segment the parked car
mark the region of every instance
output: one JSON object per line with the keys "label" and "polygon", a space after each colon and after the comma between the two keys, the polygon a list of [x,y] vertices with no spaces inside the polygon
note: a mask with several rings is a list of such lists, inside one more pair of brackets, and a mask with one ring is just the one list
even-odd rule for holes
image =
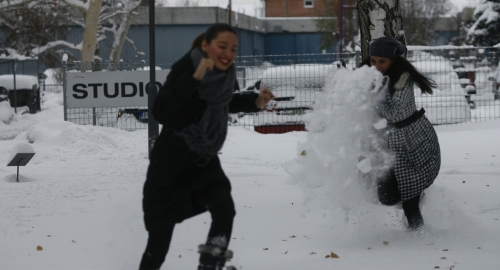
{"label": "parked car", "polygon": [[417,108],[424,108],[426,116],[433,125],[454,124],[472,121],[471,120],[471,108],[467,99],[462,95],[454,95],[450,93],[435,93],[435,95],[420,95],[415,97]]}
{"label": "parked car", "polygon": [[10,102],[11,107],[15,108],[19,108],[26,107],[30,113],[34,114],[41,109],[40,98],[40,90],[38,81],[37,77],[29,75],[15,75],[15,85],[14,82],[14,75],[9,74],[7,75],[0,75],[0,88],[8,89],[8,98]]}
{"label": "parked car", "polygon": [[291,131],[300,131],[305,130],[305,120],[307,116],[311,111],[316,98],[316,93],[323,90],[325,77],[334,69],[339,68],[333,64],[302,64],[298,65],[277,66],[268,68],[255,83],[243,90],[257,92],[264,88],[269,88],[276,96],[275,100],[271,101],[263,111],[253,116],[253,124],[256,131],[263,133],[281,133]]}
{"label": "parked car", "polygon": [[443,57],[434,55],[424,51],[413,52],[412,64],[422,73],[436,82],[437,86],[433,95],[422,95],[418,87],[415,87],[415,95],[417,107],[423,107],[426,111],[426,115],[432,124],[438,125],[445,124],[453,124],[471,121],[471,114],[470,109],[475,108],[474,101],[469,97],[476,93],[476,87],[469,81],[470,74],[468,70],[462,67],[464,65],[458,65]]}

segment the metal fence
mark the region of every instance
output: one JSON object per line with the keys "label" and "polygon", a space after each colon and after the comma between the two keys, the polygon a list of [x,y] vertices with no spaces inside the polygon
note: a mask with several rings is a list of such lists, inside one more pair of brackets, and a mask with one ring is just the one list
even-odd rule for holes
{"label": "metal fence", "polygon": [[[433,95],[421,95],[419,89],[415,90],[417,106],[425,108],[427,117],[435,125],[444,125],[475,122],[500,118],[500,95],[499,90],[500,77],[498,65],[500,48],[457,47],[453,46],[429,47],[420,47],[410,46],[407,58],[418,70],[435,81],[437,85]],[[273,101],[261,112],[252,114],[235,114],[230,116],[230,125],[244,126],[263,133],[277,133],[292,130],[304,130],[307,114],[311,113],[318,92],[323,91],[325,78],[331,71],[344,63],[347,69],[355,69],[361,60],[358,53],[347,53],[342,55],[331,54],[252,56],[239,57],[235,62],[237,69],[237,76],[241,91],[258,91],[264,87],[270,88],[275,94],[277,98]],[[91,108],[67,109],[67,119],[73,123],[116,127],[126,130],[147,129],[147,107],[116,107],[114,108]],[[130,64],[118,63],[101,63],[92,67],[93,72],[116,70],[127,70],[144,69],[145,63]],[[66,72],[79,69],[79,63],[67,63]],[[169,69],[174,60],[157,64],[162,69]]]}

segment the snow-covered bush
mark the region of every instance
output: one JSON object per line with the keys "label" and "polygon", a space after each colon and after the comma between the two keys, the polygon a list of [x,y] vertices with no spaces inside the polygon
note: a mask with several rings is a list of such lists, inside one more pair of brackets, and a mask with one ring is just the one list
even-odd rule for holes
{"label": "snow-covered bush", "polygon": [[0,103],[0,120],[5,124],[10,124],[15,118],[15,113],[10,104],[8,100],[6,100],[1,102]]}

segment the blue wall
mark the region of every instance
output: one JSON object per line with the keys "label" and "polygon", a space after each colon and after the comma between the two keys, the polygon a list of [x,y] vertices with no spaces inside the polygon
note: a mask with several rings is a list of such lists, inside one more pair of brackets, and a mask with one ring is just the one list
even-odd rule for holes
{"label": "blue wall", "polygon": [[[290,55],[305,54],[322,54],[318,48],[321,38],[322,33],[268,33],[254,32],[242,29],[237,29],[239,40],[238,56]],[[156,35],[156,61],[159,66],[167,65],[172,62],[181,57],[189,50],[192,40],[201,33],[204,32],[210,25],[157,25],[155,33]],[[125,63],[130,62],[136,62],[149,59],[149,30],[148,26],[132,26],[129,31],[128,36],[135,44],[139,51],[143,51],[145,55],[136,55],[134,48],[126,41],[122,51],[122,58]],[[100,55],[104,61],[108,60],[111,44],[111,39],[100,42]],[[76,28],[71,31],[68,40],[77,43],[81,40],[83,30],[80,28]],[[72,52],[78,60],[80,56],[79,52]],[[271,57],[267,57],[266,60],[272,62],[276,61]],[[334,52],[333,48],[327,52]],[[313,63],[318,61],[312,59]],[[280,61],[284,60],[283,56]]]}
{"label": "blue wall", "polygon": [[[269,33],[255,32],[237,28],[239,39],[239,43],[238,56],[264,56],[259,59],[264,59],[266,55],[286,55],[309,54],[322,54],[318,48],[321,38],[321,33]],[[183,56],[190,48],[192,40],[207,29],[210,25],[157,25],[155,30],[156,38],[156,62],[158,66],[167,67],[177,59]],[[146,25],[133,25],[128,32],[128,38],[134,41],[134,45],[138,50],[143,52],[143,54],[136,54],[135,48],[126,41],[121,54],[124,63],[137,63],[144,60],[148,66],[149,52],[149,27]],[[80,43],[83,36],[83,28],[79,27],[72,27],[68,34],[67,41],[76,44]],[[112,37],[99,43],[99,54],[103,61],[108,61],[111,45]],[[64,48],[60,50],[70,52],[78,61],[81,57],[80,52]],[[275,62],[272,58],[266,57],[266,61]],[[327,52],[334,52],[333,48]],[[0,28],[0,37],[2,36],[2,32]],[[313,58],[311,62],[317,62]]]}

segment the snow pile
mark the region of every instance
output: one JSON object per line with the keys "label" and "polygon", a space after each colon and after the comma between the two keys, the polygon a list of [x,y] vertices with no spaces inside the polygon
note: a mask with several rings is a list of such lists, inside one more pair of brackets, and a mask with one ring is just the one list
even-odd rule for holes
{"label": "snow pile", "polygon": [[10,157],[8,159],[9,162],[12,161],[16,154],[21,153],[35,153],[34,149],[33,148],[30,144],[24,142],[20,142],[15,145],[11,151]]}
{"label": "snow pile", "polygon": [[307,125],[308,133],[306,142],[299,144],[297,158],[287,163],[286,170],[301,185],[305,188],[308,200],[312,200],[320,203],[321,207],[335,210],[339,208],[347,216],[352,209],[360,209],[359,204],[365,204],[374,199],[372,188],[373,184],[361,177],[360,170],[367,172],[371,170],[371,162],[361,159],[367,155],[363,142],[370,141],[373,137],[374,123],[378,122],[373,107],[372,103],[376,98],[371,91],[376,91],[382,87],[383,76],[374,69],[365,67],[352,71],[342,69],[337,71],[326,80],[325,91],[318,97],[316,105]]}
{"label": "snow pile", "polygon": [[4,124],[8,124],[15,120],[15,113],[10,104],[8,100],[6,101],[0,102],[0,119]]}

